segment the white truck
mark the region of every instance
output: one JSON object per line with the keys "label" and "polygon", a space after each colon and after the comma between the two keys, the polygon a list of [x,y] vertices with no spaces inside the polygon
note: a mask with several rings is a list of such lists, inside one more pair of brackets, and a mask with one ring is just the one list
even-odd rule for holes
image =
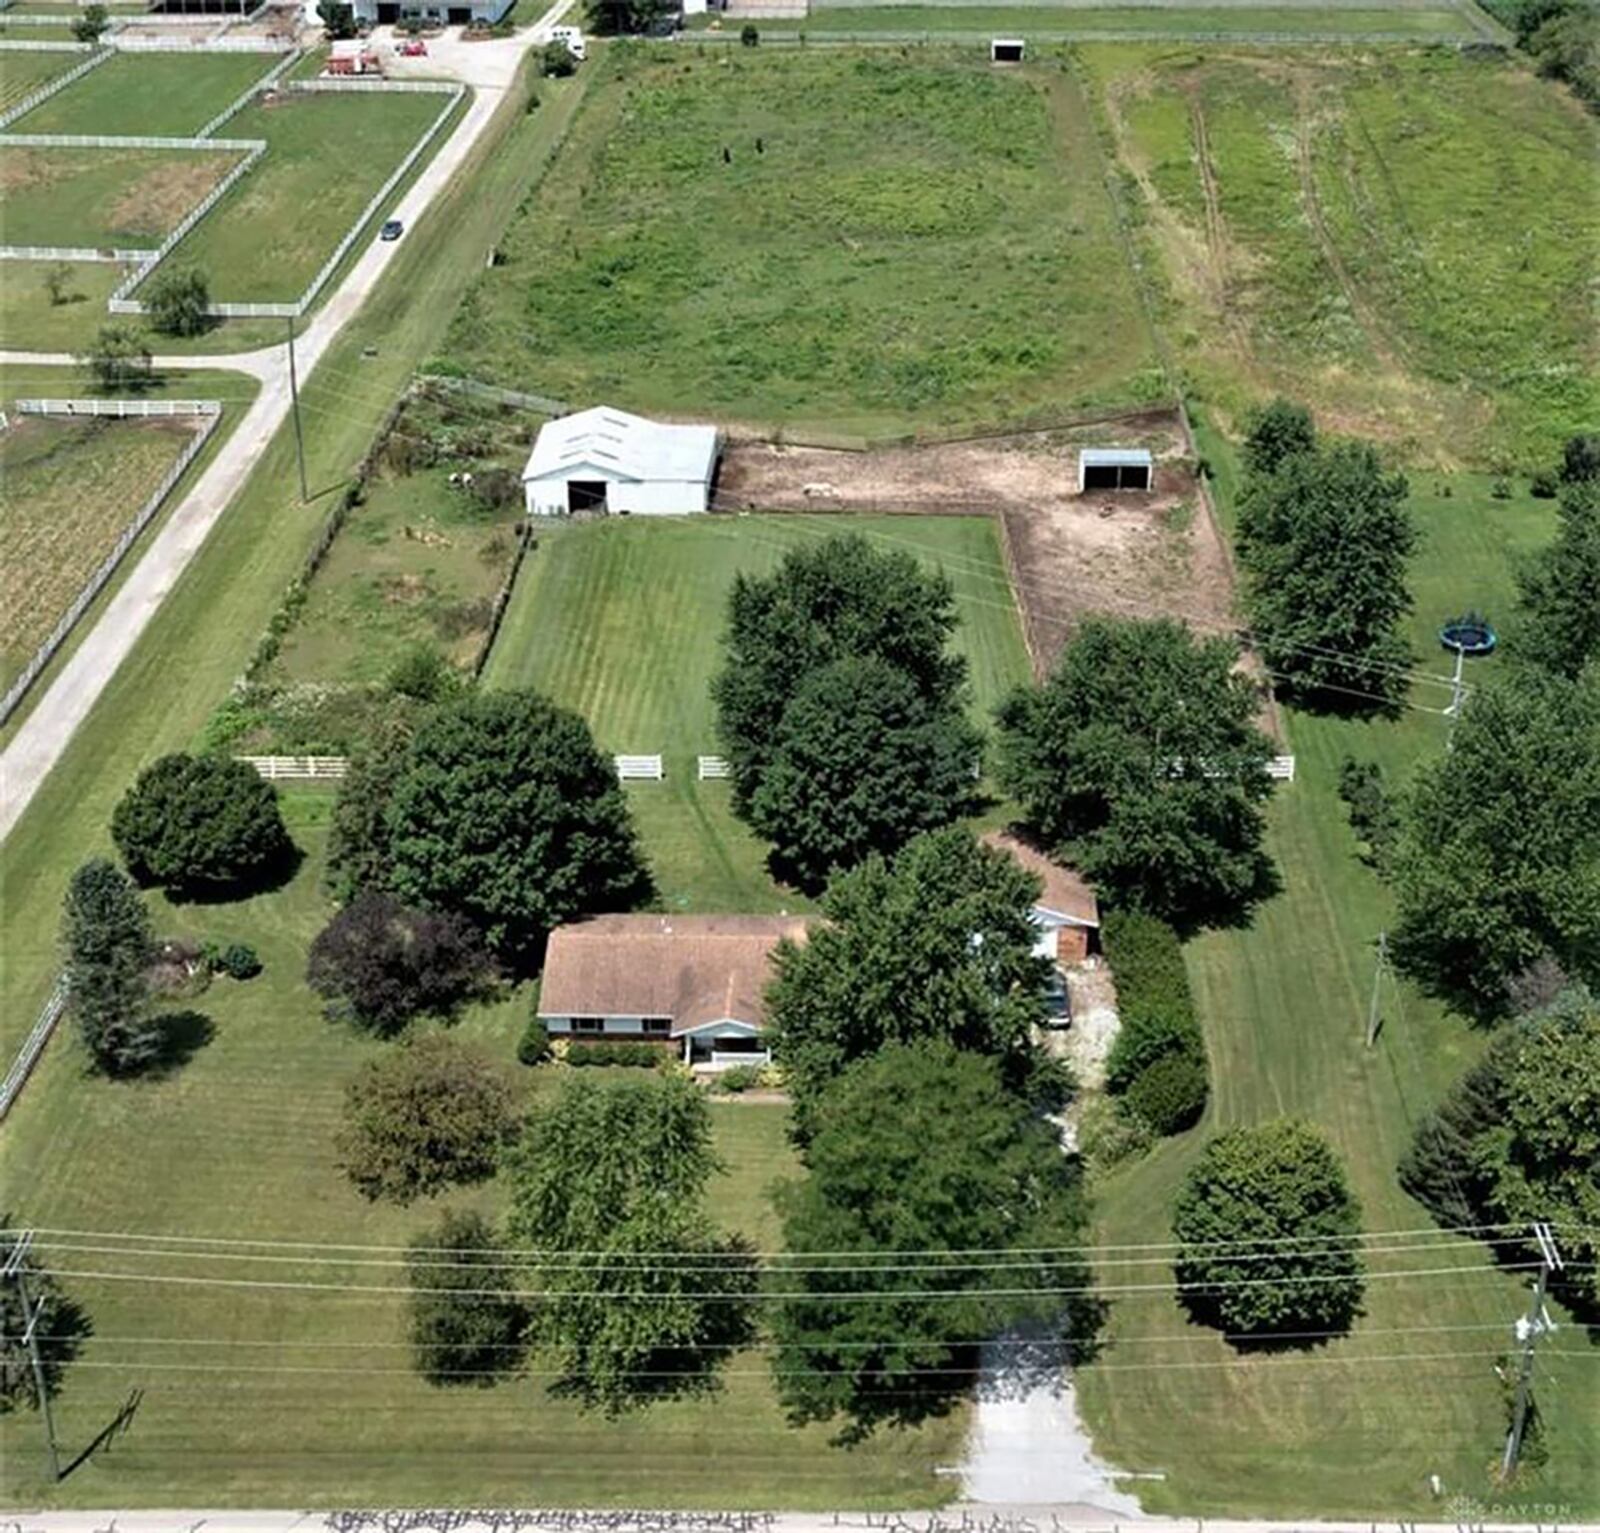
{"label": "white truck", "polygon": [[551,27],[551,40],[565,43],[573,58],[581,62],[586,59],[586,43],[581,29],[575,26],[562,24]]}

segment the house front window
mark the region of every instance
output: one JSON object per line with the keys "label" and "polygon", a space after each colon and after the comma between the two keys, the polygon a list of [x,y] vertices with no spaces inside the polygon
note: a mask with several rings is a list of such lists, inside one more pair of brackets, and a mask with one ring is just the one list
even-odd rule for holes
{"label": "house front window", "polygon": [[642,1031],[646,1036],[665,1037],[670,1034],[671,1026],[671,1017],[644,1017],[642,1021]]}

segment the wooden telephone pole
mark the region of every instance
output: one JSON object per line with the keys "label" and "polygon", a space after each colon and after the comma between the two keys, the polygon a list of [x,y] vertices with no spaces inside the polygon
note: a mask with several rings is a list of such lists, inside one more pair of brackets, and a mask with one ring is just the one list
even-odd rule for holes
{"label": "wooden telephone pole", "polygon": [[1522,1448],[1531,1397],[1531,1382],[1535,1344],[1541,1337],[1554,1331],[1557,1327],[1545,1308],[1550,1275],[1565,1267],[1548,1223],[1535,1223],[1533,1233],[1541,1251],[1541,1262],[1528,1313],[1516,1321],[1512,1331],[1522,1348],[1512,1417],[1501,1465],[1501,1480],[1506,1481],[1515,1473]]}
{"label": "wooden telephone pole", "polygon": [[43,1298],[34,1306],[28,1293],[26,1257],[34,1238],[34,1231],[22,1231],[12,1246],[0,1271],[0,1281],[9,1280],[16,1284],[22,1322],[22,1343],[28,1348],[34,1380],[45,1431],[52,1481],[60,1480],[60,1463],[46,1376],[39,1349],[38,1324],[46,1309]]}

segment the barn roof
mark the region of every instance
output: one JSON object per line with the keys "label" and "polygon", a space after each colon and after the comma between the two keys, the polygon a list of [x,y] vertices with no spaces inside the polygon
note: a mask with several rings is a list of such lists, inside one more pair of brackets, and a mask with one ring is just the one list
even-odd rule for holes
{"label": "barn roof", "polygon": [[708,481],[717,456],[719,435],[715,427],[658,423],[611,407],[598,406],[548,421],[541,429],[522,475],[524,482],[555,477],[572,477],[594,469],[609,477],[632,481]]}
{"label": "barn roof", "polygon": [[1085,448],[1080,450],[1080,463],[1085,466],[1152,466],[1153,461],[1151,451],[1143,448]]}
{"label": "barn roof", "polygon": [[733,1020],[759,1027],[764,1021],[764,991],[771,977],[770,958],[782,937],[803,942],[808,927],[805,918],[784,916],[707,916],[605,915],[555,929],[548,939],[539,1000],[539,1015],[548,1017],[667,1016],[673,1037],[715,1021]]}
{"label": "barn roof", "polygon": [[1076,871],[1062,866],[1009,832],[993,831],[980,837],[985,845],[1010,854],[1020,865],[1040,879],[1043,888],[1036,906],[1072,924],[1095,927],[1100,925],[1097,900],[1093,891]]}

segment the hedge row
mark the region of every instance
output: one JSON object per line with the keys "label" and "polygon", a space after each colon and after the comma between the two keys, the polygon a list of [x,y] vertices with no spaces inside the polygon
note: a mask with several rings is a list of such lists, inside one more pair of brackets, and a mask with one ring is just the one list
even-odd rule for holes
{"label": "hedge row", "polygon": [[674,1057],[671,1051],[660,1045],[646,1042],[622,1042],[612,1043],[599,1042],[595,1043],[574,1043],[566,1054],[566,1063],[571,1066],[606,1066],[657,1067],[669,1061]]}
{"label": "hedge row", "polygon": [[1208,1069],[1204,1041],[1196,1016],[1179,938],[1170,925],[1141,912],[1114,912],[1107,917],[1101,936],[1117,989],[1120,1027],[1107,1060],[1107,1087],[1125,1110],[1138,1116],[1159,1134],[1173,1134],[1192,1125],[1202,1114],[1208,1095]]}

